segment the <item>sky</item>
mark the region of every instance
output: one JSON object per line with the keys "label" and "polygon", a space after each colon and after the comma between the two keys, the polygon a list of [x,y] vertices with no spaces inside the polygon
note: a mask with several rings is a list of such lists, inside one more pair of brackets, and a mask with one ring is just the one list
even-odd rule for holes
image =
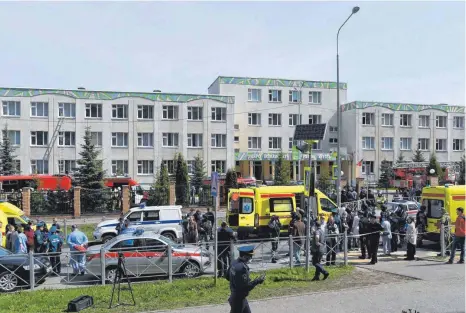
{"label": "sky", "polygon": [[1,54],[0,61],[0,87],[19,87],[73,89],[81,86],[91,90],[101,90],[150,92],[156,88],[165,92],[204,93],[217,76],[261,77],[332,81],[336,81],[336,34],[339,27],[349,15],[353,6],[360,6],[360,11],[349,20],[340,33],[340,80],[348,83],[348,100],[436,104],[465,105],[465,2],[436,2],[361,2],[71,2],[20,2],[0,3]]}

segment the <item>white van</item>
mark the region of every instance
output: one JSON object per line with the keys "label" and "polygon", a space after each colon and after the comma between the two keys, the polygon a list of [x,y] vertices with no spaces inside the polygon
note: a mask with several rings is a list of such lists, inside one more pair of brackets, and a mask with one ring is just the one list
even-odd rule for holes
{"label": "white van", "polygon": [[[142,208],[132,208],[123,218],[129,220],[130,226],[144,229],[146,231],[154,232],[176,241],[180,241],[182,238],[182,217],[181,206],[150,206]],[[100,222],[97,226],[93,233],[94,239],[104,243],[117,236],[116,226],[118,225],[118,219],[113,219]]]}

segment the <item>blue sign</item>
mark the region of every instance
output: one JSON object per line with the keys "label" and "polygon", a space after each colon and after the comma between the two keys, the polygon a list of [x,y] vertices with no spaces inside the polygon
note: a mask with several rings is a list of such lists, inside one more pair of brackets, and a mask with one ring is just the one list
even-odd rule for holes
{"label": "blue sign", "polygon": [[212,172],[211,177],[211,195],[214,197],[216,197],[218,193],[218,173],[216,172]]}

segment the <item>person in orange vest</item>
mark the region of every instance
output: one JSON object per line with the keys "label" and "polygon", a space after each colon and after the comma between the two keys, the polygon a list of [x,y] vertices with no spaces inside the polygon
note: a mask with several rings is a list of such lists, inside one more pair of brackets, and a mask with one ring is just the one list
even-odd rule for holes
{"label": "person in orange vest", "polygon": [[466,235],[465,220],[464,209],[460,206],[457,210],[457,218],[455,222],[455,233],[454,237],[449,261],[446,263],[452,264],[454,259],[456,250],[458,245],[460,248],[460,261],[459,259],[458,264],[464,263],[465,236]]}

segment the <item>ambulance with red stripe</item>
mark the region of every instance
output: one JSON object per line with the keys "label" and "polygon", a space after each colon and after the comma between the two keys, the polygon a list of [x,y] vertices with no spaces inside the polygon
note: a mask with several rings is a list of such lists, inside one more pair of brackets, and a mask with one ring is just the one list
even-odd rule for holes
{"label": "ambulance with red stripe", "polygon": [[[427,233],[424,237],[428,240],[440,242],[440,222],[442,215],[442,208],[445,208],[450,217],[451,223],[453,225],[457,217],[456,209],[459,207],[465,208],[466,192],[466,186],[462,185],[450,185],[448,184],[444,186],[426,187],[423,188],[421,200],[421,205],[426,206],[427,218],[428,218]],[[451,230],[451,233],[454,233],[454,226]]]}
{"label": "ambulance with red stripe", "polygon": [[[266,235],[269,231],[268,223],[273,215],[278,216],[282,225],[281,231],[285,234],[288,230],[289,224],[291,220],[291,213],[296,211],[297,207],[305,209],[303,199],[308,196],[304,185],[296,185],[294,186],[268,186],[253,188],[248,188],[230,189],[228,196],[228,209],[226,215],[227,222],[230,227],[238,233],[238,238],[242,239],[246,238],[251,234],[255,234],[260,236]],[[317,199],[317,214],[329,216],[332,212],[337,210],[337,206],[323,193],[316,189],[315,191]]]}

